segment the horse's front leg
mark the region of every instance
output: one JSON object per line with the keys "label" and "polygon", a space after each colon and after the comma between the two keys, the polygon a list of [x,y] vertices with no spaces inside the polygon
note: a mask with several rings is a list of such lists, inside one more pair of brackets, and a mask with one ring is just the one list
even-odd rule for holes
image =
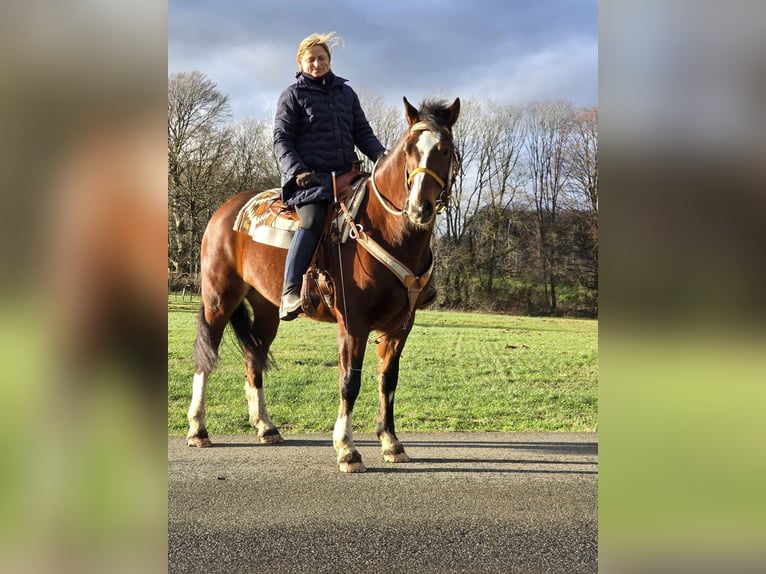
{"label": "horse's front leg", "polygon": [[379,405],[376,431],[382,447],[382,454],[384,461],[393,463],[410,462],[410,458],[395,433],[394,409],[394,399],[398,381],[399,369],[399,361],[408,332],[404,332],[401,336],[385,336],[376,349],[379,360],[378,382],[379,386]]}
{"label": "horse's front leg", "polygon": [[333,438],[333,444],[337,454],[337,461],[341,472],[363,472],[367,470],[358,451],[354,445],[352,427],[352,416],[354,405],[360,391],[361,379],[361,372],[364,355],[366,337],[362,339],[352,337],[346,334],[341,325],[339,336],[339,380],[340,402],[338,417],[334,427]]}

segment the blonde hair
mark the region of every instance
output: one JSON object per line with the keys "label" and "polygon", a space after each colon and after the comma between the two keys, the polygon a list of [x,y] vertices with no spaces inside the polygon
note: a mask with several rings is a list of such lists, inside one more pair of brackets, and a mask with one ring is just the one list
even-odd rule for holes
{"label": "blonde hair", "polygon": [[296,59],[300,61],[305,51],[315,46],[321,46],[328,54],[331,60],[331,55],[330,48],[339,44],[343,46],[343,39],[335,32],[329,32],[325,34],[313,34],[307,37],[300,42],[296,55]]}

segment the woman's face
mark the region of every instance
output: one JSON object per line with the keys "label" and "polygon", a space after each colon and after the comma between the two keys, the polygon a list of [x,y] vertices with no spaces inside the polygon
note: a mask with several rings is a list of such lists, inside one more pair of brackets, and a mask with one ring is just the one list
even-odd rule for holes
{"label": "woman's face", "polygon": [[306,74],[316,78],[320,77],[330,71],[330,59],[328,54],[322,46],[313,46],[305,50],[298,61],[301,71]]}

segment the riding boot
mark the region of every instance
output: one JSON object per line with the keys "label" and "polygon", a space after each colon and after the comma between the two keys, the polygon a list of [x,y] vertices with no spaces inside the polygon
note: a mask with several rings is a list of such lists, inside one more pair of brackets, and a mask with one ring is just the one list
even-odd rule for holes
{"label": "riding boot", "polygon": [[284,280],[280,309],[280,320],[289,321],[294,319],[301,313],[301,290],[303,276],[309,266],[319,239],[311,230],[301,227],[295,233],[291,241],[286,258]]}

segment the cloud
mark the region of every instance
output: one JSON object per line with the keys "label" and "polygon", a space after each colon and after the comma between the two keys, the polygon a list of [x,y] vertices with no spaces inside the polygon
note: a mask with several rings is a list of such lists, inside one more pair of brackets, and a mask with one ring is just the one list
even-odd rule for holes
{"label": "cloud", "polygon": [[296,67],[294,56],[298,41],[312,32],[338,31],[346,43],[333,51],[333,71],[348,79],[356,90],[378,93],[389,103],[399,105],[403,95],[414,101],[433,96],[490,98],[513,102],[562,99],[581,105],[594,105],[597,97],[597,2],[570,2],[555,0],[537,3],[510,1],[501,5],[485,0],[469,3],[448,0],[413,3],[391,0],[379,5],[341,1],[317,10],[315,6],[301,0],[284,7],[226,1],[214,4],[171,0],[169,6],[168,72],[199,70],[218,84],[220,90],[229,96],[235,118],[270,115],[280,92],[292,82]]}
{"label": "cloud", "polygon": [[570,101],[576,105],[592,105],[597,103],[598,73],[598,51],[596,38],[576,37],[561,43],[547,46],[537,51],[524,54],[516,61],[508,60],[482,70],[476,83],[463,86],[466,92],[478,98],[489,98],[514,103],[562,99]]}

